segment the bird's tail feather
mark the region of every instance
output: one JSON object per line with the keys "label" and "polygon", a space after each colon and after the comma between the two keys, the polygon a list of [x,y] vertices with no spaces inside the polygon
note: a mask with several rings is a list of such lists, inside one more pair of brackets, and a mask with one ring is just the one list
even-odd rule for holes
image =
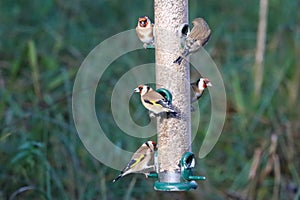
{"label": "bird's tail feather", "polygon": [[179,116],[177,112],[175,111],[171,112],[167,112],[167,118],[177,118]]}
{"label": "bird's tail feather", "polygon": [[180,56],[172,63],[176,63],[180,65],[183,59],[184,58]]}
{"label": "bird's tail feather", "polygon": [[114,183],[119,180],[122,176],[122,174],[119,175],[119,176],[115,178],[112,182]]}

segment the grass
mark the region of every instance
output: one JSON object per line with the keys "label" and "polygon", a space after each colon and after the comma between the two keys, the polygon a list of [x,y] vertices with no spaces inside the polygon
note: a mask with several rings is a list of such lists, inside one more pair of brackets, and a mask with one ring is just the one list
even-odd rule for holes
{"label": "grass", "polygon": [[[128,176],[116,185],[110,182],[119,172],[108,168],[92,157],[82,144],[75,130],[71,107],[71,97],[74,78],[81,63],[90,50],[106,38],[122,31],[135,27],[137,17],[145,14],[153,18],[153,2],[136,1],[120,4],[118,0],[106,1],[45,1],[19,2],[3,0],[0,7],[0,37],[0,98],[0,199],[121,199],[149,199],[166,198],[166,195],[153,190],[153,180],[144,180],[143,176]],[[205,158],[198,161],[196,172],[207,177],[208,181],[200,182],[197,190],[182,195],[182,199],[199,199],[199,195],[205,199],[299,199],[300,187],[299,138],[299,127],[300,45],[299,3],[295,1],[274,0],[269,2],[268,27],[261,98],[258,102],[253,99],[254,81],[252,70],[256,45],[256,31],[258,20],[258,1],[244,2],[242,7],[237,0],[223,2],[217,1],[207,1],[201,2],[190,0],[190,19],[200,15],[207,19],[213,31],[212,38],[206,48],[218,65],[224,79],[228,98],[228,112],[223,134],[212,152]],[[115,134],[108,136],[116,144],[132,151],[140,144],[140,140],[125,135],[116,127],[104,102],[109,101],[107,97],[99,95],[96,107],[102,111],[98,117],[107,122],[106,128]],[[129,66],[136,62],[124,57],[114,64],[104,75],[108,95],[119,77],[128,70],[125,66]],[[199,150],[205,129],[205,124],[196,137],[193,148]],[[153,54],[141,59],[138,53],[132,53],[132,57],[139,62],[152,62]],[[277,138],[275,146],[273,137]],[[249,179],[250,171],[253,175]]]}

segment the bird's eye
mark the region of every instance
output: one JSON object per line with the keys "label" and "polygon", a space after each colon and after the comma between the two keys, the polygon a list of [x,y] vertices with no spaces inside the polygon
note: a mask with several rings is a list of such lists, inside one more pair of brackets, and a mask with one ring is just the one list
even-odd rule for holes
{"label": "bird's eye", "polygon": [[147,26],[147,20],[146,19],[142,19],[140,21],[139,20],[140,26],[145,27]]}

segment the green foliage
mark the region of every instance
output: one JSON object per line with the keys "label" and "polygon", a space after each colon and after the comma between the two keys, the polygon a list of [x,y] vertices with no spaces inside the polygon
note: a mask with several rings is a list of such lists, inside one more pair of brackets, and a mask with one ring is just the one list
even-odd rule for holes
{"label": "green foliage", "polygon": [[[112,185],[111,181],[119,172],[110,169],[93,158],[84,147],[78,137],[74,125],[71,107],[71,97],[74,78],[79,66],[90,50],[106,38],[122,31],[135,28],[137,17],[147,15],[153,20],[153,1],[130,1],[125,3],[117,0],[103,1],[80,0],[74,1],[58,1],[46,0],[21,1],[1,0],[0,7],[0,96],[0,199],[120,199],[156,199],[167,197],[153,190],[153,181],[138,175],[125,177],[121,182]],[[267,39],[261,100],[257,102],[253,101],[253,74],[252,69],[255,54],[259,1],[203,1],[189,0],[190,19],[202,15],[208,22],[212,30],[212,36],[206,48],[222,72],[226,88],[228,104],[227,120],[221,138],[211,153],[205,158],[198,161],[196,172],[207,177],[207,181],[201,182],[197,190],[183,195],[187,199],[223,199],[227,198],[238,199],[298,199],[300,195],[300,166],[299,135],[300,45],[299,2],[292,0],[269,0]],[[140,145],[140,140],[126,135],[117,127],[110,113],[109,98],[115,83],[131,66],[154,61],[154,52],[150,50],[146,52],[134,52],[115,61],[103,76],[104,87],[99,88],[96,95],[96,106],[101,112],[97,113],[100,120],[108,123],[101,124],[109,133],[108,138],[117,145],[132,151]],[[143,118],[147,112],[133,103],[140,101],[133,96],[131,115],[138,124],[148,124],[149,118]],[[201,127],[193,144],[193,149],[197,151],[202,143],[208,119],[201,119]],[[200,104],[201,111],[209,113],[209,97],[205,94]],[[278,137],[274,153],[270,153],[274,143],[270,136],[274,134]],[[256,148],[261,151],[261,156],[254,157]],[[252,167],[256,157],[258,161],[257,168]],[[249,171],[255,171],[255,175],[251,180]],[[279,193],[276,187],[279,181]],[[267,171],[270,165],[272,170]]]}

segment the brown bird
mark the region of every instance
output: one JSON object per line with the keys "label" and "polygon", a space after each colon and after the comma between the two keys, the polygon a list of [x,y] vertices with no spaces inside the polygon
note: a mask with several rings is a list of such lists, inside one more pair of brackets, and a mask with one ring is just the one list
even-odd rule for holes
{"label": "brown bird", "polygon": [[146,16],[143,17],[141,17],[138,19],[138,23],[136,27],[136,32],[139,39],[144,43],[143,47],[146,49],[148,44],[154,46],[154,24],[150,22],[152,21]]}
{"label": "brown bird", "polygon": [[154,160],[154,153],[157,149],[157,144],[153,141],[147,141],[134,153],[126,167],[124,168],[118,177],[113,180],[114,183],[122,177],[127,175],[131,173],[142,173],[146,175],[146,178],[150,172],[154,172],[155,171]]}
{"label": "brown bird", "polygon": [[179,57],[174,61],[174,63],[178,63],[180,65],[183,59],[183,58],[187,57],[190,53],[193,53],[197,51],[208,42],[209,39],[211,34],[211,31],[208,25],[204,19],[202,18],[197,18],[192,21],[193,27],[190,33],[187,37],[185,43],[183,51]]}

